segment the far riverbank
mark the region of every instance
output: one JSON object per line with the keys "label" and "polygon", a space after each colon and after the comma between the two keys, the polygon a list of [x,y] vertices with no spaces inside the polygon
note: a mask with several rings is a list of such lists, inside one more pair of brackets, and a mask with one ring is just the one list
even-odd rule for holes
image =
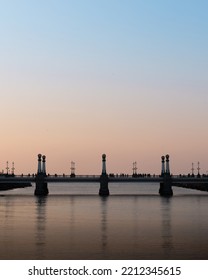
{"label": "far riverbank", "polygon": [[28,187],[33,185],[29,182],[14,182],[16,183],[12,182],[0,182],[0,191],[2,191],[18,188],[23,188]]}

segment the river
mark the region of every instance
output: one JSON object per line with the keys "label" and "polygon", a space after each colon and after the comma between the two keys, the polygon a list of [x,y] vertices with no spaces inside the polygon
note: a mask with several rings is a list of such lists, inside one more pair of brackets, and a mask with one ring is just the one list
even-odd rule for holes
{"label": "river", "polygon": [[49,193],[48,197],[34,197],[34,186],[22,189],[17,189],[0,192],[0,259],[10,260],[19,259],[49,260],[54,259],[64,260],[69,259],[81,260],[103,259],[107,260],[116,259],[133,259],[148,259],[152,260],[163,259],[185,259],[189,260],[208,259],[208,193],[192,190],[173,187],[174,197],[166,198],[158,196],[159,184],[155,183],[113,183],[109,185],[111,196],[104,198],[98,196],[99,184],[95,183],[49,183]]}

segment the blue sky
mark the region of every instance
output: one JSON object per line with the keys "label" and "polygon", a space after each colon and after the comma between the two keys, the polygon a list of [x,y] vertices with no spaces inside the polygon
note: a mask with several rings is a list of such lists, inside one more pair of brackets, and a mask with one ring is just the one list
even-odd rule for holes
{"label": "blue sky", "polygon": [[51,83],[53,75],[61,82],[71,78],[75,82],[83,75],[87,81],[91,79],[100,82],[113,83],[117,79],[123,79],[129,84],[141,82],[146,86],[151,83],[152,87],[157,86],[178,86],[192,82],[192,85],[206,83],[207,63],[207,38],[206,34],[207,24],[206,13],[207,3],[203,1],[7,1],[2,7],[1,22],[3,43],[1,47],[4,56],[3,61],[7,66],[10,77],[11,69],[20,74],[27,74],[29,79],[36,79],[41,82],[41,76],[47,82]]}
{"label": "blue sky", "polygon": [[[207,137],[206,126],[207,114],[208,39],[207,1],[130,1],[20,1],[8,1],[0,1],[0,10],[1,42],[0,46],[1,58],[0,68],[1,80],[0,90],[3,107],[0,113],[3,132],[1,154],[3,165],[6,160],[14,160],[21,171],[34,169],[35,161],[25,167],[21,158],[23,152],[28,161],[41,151],[51,158],[49,169],[53,171],[63,170],[72,159],[80,163],[80,173],[99,172],[98,159],[103,152],[109,153],[112,162],[111,171],[129,172],[131,162],[137,160],[142,162],[144,171],[159,171],[159,157],[164,153],[170,153],[174,159],[174,172],[181,170],[188,171],[192,161],[200,161],[204,166],[204,170],[208,168],[206,149]],[[28,127],[33,127],[25,138],[23,136]],[[87,163],[92,156],[92,165]],[[41,137],[35,137],[39,132]]]}

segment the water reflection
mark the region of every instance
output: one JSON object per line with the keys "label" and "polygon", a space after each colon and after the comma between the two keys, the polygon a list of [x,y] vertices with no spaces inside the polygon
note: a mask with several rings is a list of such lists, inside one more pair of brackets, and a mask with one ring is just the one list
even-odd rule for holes
{"label": "water reflection", "polygon": [[69,204],[70,206],[69,211],[70,209],[69,218],[69,234],[68,232],[70,241],[73,245],[74,242],[74,238],[75,224],[75,200],[74,196],[71,196],[69,199]]}
{"label": "water reflection", "polygon": [[162,241],[161,248],[163,249],[164,259],[171,259],[172,257],[172,252],[174,248],[173,244],[173,240],[171,224],[171,211],[172,199],[163,197],[162,199],[161,197],[161,220],[162,218],[161,227],[161,233]]}
{"label": "water reflection", "polygon": [[133,246],[135,251],[137,251],[139,248],[138,240],[139,238],[138,239],[139,234],[139,230],[138,227],[140,223],[139,219],[138,202],[138,196],[135,196],[133,200],[133,211],[132,216],[135,222],[134,221],[133,228],[133,239],[134,243]]}
{"label": "water reflection", "polygon": [[108,197],[101,197],[101,247],[102,247],[101,249],[105,257],[106,253],[108,241],[107,236],[108,238],[107,229],[107,207]]}
{"label": "water reflection", "polygon": [[0,212],[3,213],[3,220],[5,224],[5,226],[9,226],[9,223],[11,226],[11,220],[12,222],[15,213],[14,204],[14,203],[13,199],[3,199],[3,201],[0,201]]}
{"label": "water reflection", "polygon": [[36,237],[35,235],[36,239],[35,245],[36,244],[37,259],[44,259],[45,257],[45,250],[47,238],[46,240],[46,220],[47,222],[46,215],[46,209],[47,197],[41,196],[40,197],[36,197]]}
{"label": "water reflection", "polygon": [[[1,224],[0,239],[0,259],[6,259],[122,259],[208,259],[208,240],[207,236],[208,228],[207,216],[208,210],[208,195],[184,194],[185,190],[175,190],[176,195],[169,199],[154,195],[155,187],[151,186],[153,194],[127,195],[113,195],[106,197],[77,195],[50,195],[46,197],[36,197],[28,195],[7,195],[0,198],[0,220]],[[131,192],[131,185],[126,185]]]}
{"label": "water reflection", "polygon": [[9,259],[9,256],[11,251],[11,247],[15,241],[15,239],[11,240],[9,236],[8,232],[13,232],[15,227],[14,222],[15,212],[15,208],[13,199],[5,199],[3,196],[2,199],[0,201],[0,220],[1,224],[0,239],[0,244],[1,250],[0,255],[0,259]]}

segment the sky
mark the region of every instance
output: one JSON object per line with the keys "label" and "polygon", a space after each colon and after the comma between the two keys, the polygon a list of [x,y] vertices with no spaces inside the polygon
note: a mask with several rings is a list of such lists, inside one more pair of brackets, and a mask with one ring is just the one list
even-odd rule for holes
{"label": "sky", "polygon": [[196,174],[197,163],[200,162],[201,173],[208,173],[208,131],[207,127],[208,113],[208,19],[207,14],[208,4],[206,0],[86,0],[9,0],[0,2],[0,93],[1,103],[0,116],[1,120],[0,171],[5,170],[6,162],[15,163],[15,174],[37,173],[37,153],[45,154],[47,173],[69,174],[71,161],[75,162],[76,174],[101,174],[103,152],[107,155],[107,173],[132,173],[132,163],[136,161],[139,173],[159,174],[161,170],[161,156],[169,153],[171,174],[190,173],[193,162]]}

